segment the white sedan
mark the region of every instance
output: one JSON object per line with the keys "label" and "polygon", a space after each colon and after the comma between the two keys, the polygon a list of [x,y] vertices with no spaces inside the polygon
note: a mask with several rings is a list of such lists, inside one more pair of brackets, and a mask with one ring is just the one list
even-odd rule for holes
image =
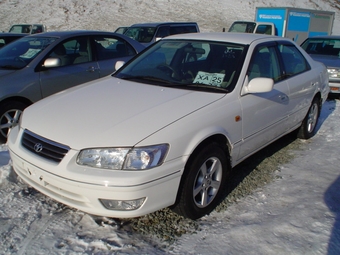
{"label": "white sedan", "polygon": [[199,33],[177,35],[165,38],[156,43],[110,76],[55,94],[32,105],[25,110],[18,125],[9,134],[8,145],[15,172],[31,186],[60,202],[91,214],[119,218],[138,217],[169,206],[179,214],[192,219],[196,219],[210,213],[222,198],[231,169],[248,157],[284,135],[296,130],[299,138],[308,139],[316,133],[316,127],[321,108],[329,93],[328,74],[325,66],[312,60],[307,53],[289,39],[264,35],[236,33]]}

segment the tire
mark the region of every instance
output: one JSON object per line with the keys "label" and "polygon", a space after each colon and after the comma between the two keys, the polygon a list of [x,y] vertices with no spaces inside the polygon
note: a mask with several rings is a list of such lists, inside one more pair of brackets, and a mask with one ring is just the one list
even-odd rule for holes
{"label": "tire", "polygon": [[192,159],[188,163],[183,174],[179,190],[176,204],[173,206],[172,210],[178,214],[194,220],[202,217],[210,213],[221,201],[222,195],[224,195],[227,186],[226,183],[227,177],[231,169],[229,159],[222,147],[216,143],[212,143],[202,148],[199,152],[194,154]]}
{"label": "tire", "polygon": [[305,117],[299,129],[298,130],[297,137],[303,139],[308,139],[314,136],[316,132],[316,129],[318,121],[320,115],[321,107],[320,99],[318,98],[314,98],[306,116]]}
{"label": "tire", "polygon": [[12,127],[16,125],[18,123],[20,116],[23,111],[27,106],[26,104],[16,101],[6,101],[8,102],[1,103],[0,106],[0,142],[5,142],[7,141],[7,137]]}

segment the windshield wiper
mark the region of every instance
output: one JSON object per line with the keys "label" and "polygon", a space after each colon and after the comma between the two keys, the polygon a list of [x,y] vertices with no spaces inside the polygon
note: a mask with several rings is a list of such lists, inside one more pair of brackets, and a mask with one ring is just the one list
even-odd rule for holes
{"label": "windshield wiper", "polygon": [[121,78],[121,79],[126,80],[134,80],[138,81],[142,80],[146,81],[159,82],[167,84],[171,84],[173,83],[167,80],[152,76],[124,76],[122,77]]}
{"label": "windshield wiper", "polygon": [[[208,90],[220,91],[225,93],[229,91],[225,88],[219,87],[211,85],[196,83],[187,83],[185,84],[177,82],[174,82],[162,79],[157,77],[151,76],[122,76],[124,77],[120,77],[120,79],[129,80],[139,81],[143,80],[146,81],[157,82],[165,84],[167,84],[163,86],[177,88],[187,88],[185,89],[192,88],[198,88]],[[157,85],[163,85],[158,83],[157,83]]]}
{"label": "windshield wiper", "polygon": [[212,85],[196,83],[190,83],[186,84],[175,84],[174,87],[193,87],[207,89],[211,90],[215,90],[219,91],[228,92],[228,90],[226,88],[214,86]]}

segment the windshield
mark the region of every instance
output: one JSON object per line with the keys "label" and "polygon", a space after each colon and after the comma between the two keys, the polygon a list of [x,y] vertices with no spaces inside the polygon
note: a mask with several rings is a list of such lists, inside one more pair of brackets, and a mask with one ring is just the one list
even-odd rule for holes
{"label": "windshield", "polygon": [[256,24],[255,22],[234,22],[231,27],[230,26],[229,32],[236,32],[249,33],[253,33],[255,28]]}
{"label": "windshield", "polygon": [[141,43],[147,43],[151,42],[151,41],[154,36],[156,29],[155,27],[130,27],[125,31],[124,35],[125,35]]}
{"label": "windshield", "polygon": [[12,33],[30,33],[32,28],[32,26],[30,25],[13,25],[10,30],[9,32]]}
{"label": "windshield", "polygon": [[0,50],[0,68],[5,69],[20,69],[24,67],[29,64],[32,60],[36,58],[39,54],[43,50],[54,41],[56,40],[56,38],[46,37],[23,37],[7,45]]}
{"label": "windshield", "polygon": [[180,87],[187,89],[206,89],[224,91],[231,91],[235,85],[242,66],[245,53],[245,46],[231,43],[219,43],[206,41],[168,40],[162,40],[152,46],[128,64],[117,71],[114,76],[118,78],[132,80],[144,83],[166,86]]}
{"label": "windshield", "polygon": [[302,44],[301,47],[309,54],[330,55],[339,57],[340,56],[339,52],[340,48],[340,39],[318,38],[311,38],[313,39],[309,39]]}

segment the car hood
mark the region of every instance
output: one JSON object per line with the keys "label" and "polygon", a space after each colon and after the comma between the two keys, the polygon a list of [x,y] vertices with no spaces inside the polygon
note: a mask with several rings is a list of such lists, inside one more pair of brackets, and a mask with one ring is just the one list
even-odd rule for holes
{"label": "car hood", "polygon": [[211,93],[149,85],[118,79],[110,76],[87,84],[61,92],[40,101],[27,108],[22,117],[22,128],[26,128],[37,134],[53,141],[67,145],[74,149],[81,149],[89,147],[124,146],[132,146],[161,129],[193,112],[222,98],[225,94],[217,93]]}
{"label": "car hood", "polygon": [[311,57],[316,61],[322,62],[324,64],[328,67],[340,67],[340,60],[339,56],[327,55],[320,55],[312,54]]}

